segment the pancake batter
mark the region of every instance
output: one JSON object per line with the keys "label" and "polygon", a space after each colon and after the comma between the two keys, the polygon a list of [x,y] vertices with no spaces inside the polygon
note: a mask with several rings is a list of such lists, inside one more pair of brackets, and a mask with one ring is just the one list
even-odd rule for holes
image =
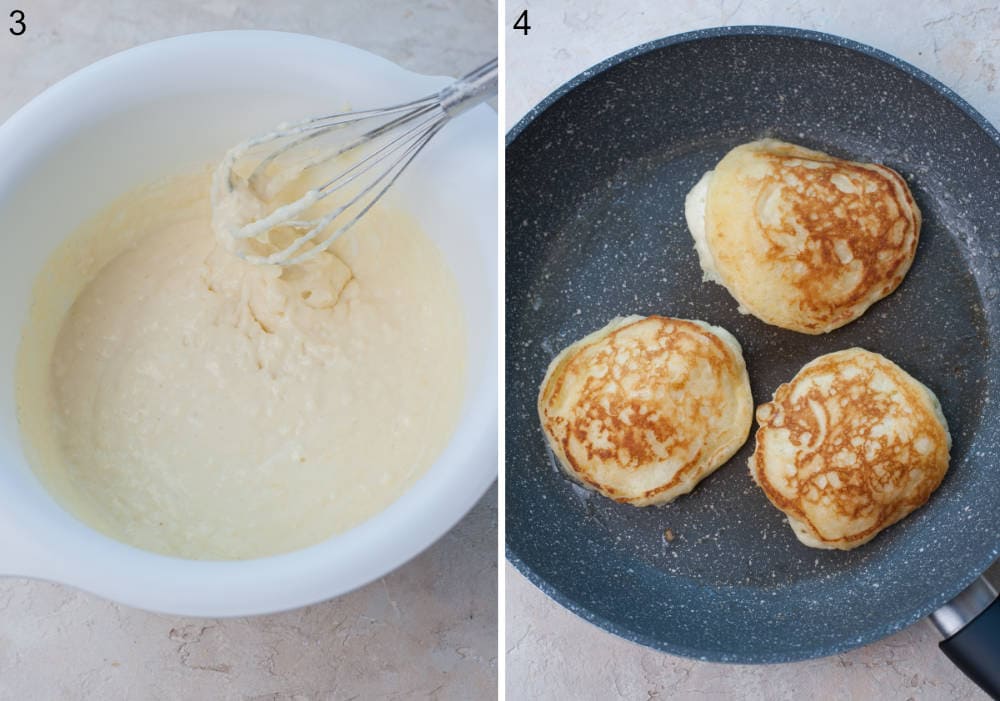
{"label": "pancake batter", "polygon": [[223,248],[211,231],[208,172],[174,179],[130,194],[92,221],[56,253],[40,277],[19,363],[19,414],[31,456],[46,485],[78,517],[114,537],[145,549],[192,558],[242,559],[284,552],[319,542],[382,511],[424,473],[445,446],[456,423],[463,395],[465,336],[458,288],[438,250],[412,219],[383,205],[374,209],[328,251],[301,266],[251,266]]}

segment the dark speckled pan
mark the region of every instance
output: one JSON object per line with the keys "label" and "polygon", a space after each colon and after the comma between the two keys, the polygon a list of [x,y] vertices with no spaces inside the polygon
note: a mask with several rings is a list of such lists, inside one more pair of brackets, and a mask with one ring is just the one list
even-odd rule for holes
{"label": "dark speckled pan", "polygon": [[[677,654],[717,661],[774,662],[822,656],[873,641],[920,619],[956,594],[992,562],[1000,550],[1000,367],[997,360],[1000,313],[1000,134],[955,94],[920,71],[877,50],[831,36],[785,28],[745,27],[694,32],[646,44],[607,60],[564,85],[510,130],[507,147],[506,408],[506,524],[508,559],[545,592],[585,619],[629,640]],[[691,494],[663,507],[639,509],[614,503],[572,485],[557,473],[535,417],[536,394],[548,363],[559,350],[619,314],[659,314],[702,319],[729,329],[742,343],[758,405],[808,361],[821,354],[856,345],[885,354],[932,388],[941,400],[954,440],[950,473],[928,505],[854,552],[832,552],[804,548],[748,475],[753,440]],[[773,136],[853,159],[883,162],[906,176],[925,218],[916,261],[900,288],[857,321],[822,337],[799,335],[738,314],[734,300],[719,286],[704,282],[683,217],[683,196],[731,146],[765,136]]]}

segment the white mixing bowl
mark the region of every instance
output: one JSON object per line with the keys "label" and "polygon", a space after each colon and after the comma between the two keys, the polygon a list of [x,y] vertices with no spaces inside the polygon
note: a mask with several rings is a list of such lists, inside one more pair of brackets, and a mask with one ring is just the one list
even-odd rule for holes
{"label": "white mixing bowl", "polygon": [[[287,554],[241,562],[207,562],[172,558],[134,548],[100,534],[66,512],[45,491],[24,458],[16,416],[14,384],[15,358],[35,276],[56,246],[78,226],[118,196],[144,183],[219,159],[228,146],[285,120],[335,111],[347,101],[356,109],[391,104],[438,90],[449,80],[414,74],[364,51],[323,39],[286,33],[241,31],[189,35],[149,44],[112,56],[74,74],[38,96],[0,127],[0,320],[3,330],[0,342],[0,573],[54,580],[137,607],[174,614],[216,616],[256,614],[297,607],[336,596],[378,578],[420,552],[455,524],[483,494],[497,474],[497,293],[497,118],[487,105],[476,108],[448,126],[397,183],[396,197],[440,246],[460,285],[468,326],[469,348],[467,389],[460,422],[445,451],[420,480],[389,508],[353,529],[311,547]],[[473,67],[455,66],[456,74]]]}

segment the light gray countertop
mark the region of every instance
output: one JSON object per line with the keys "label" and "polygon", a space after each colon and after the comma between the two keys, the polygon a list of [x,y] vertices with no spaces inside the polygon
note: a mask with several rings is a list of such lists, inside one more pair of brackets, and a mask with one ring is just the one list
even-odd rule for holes
{"label": "light gray countertop", "polygon": [[[420,556],[379,581],[336,600],[278,615],[224,620],[187,619],[136,611],[56,584],[0,578],[0,699],[98,699],[254,699],[271,701],[370,698],[494,699],[497,680],[497,494],[494,486],[458,526]],[[179,34],[220,29],[254,28],[296,31],[340,40],[389,58],[412,70],[439,75],[461,73],[496,55],[496,0],[298,0],[289,3],[260,0],[25,0],[0,4],[0,122],[46,87],[91,62],[134,45]],[[29,31],[20,38],[7,34],[8,12],[16,6],[24,10]]]}
{"label": "light gray countertop", "polygon": [[[546,95],[586,68],[625,49],[656,38],[707,27],[738,24],[761,24],[795,26],[838,34],[887,51],[923,69],[955,90],[996,125],[1000,120],[1000,4],[962,0],[888,0],[881,2],[798,0],[783,2],[760,0],[692,0],[615,2],[611,0],[566,0],[542,2],[507,0],[505,7],[508,26],[527,7],[531,29],[527,37],[506,26],[506,120],[508,129]],[[506,683],[508,699],[642,699],[852,699],[858,701],[972,700],[986,697],[939,652],[937,631],[926,621],[872,645],[832,657],[793,664],[755,666],[711,664],[672,656],[631,644],[593,626],[558,606],[507,564],[506,579]],[[1000,567],[994,564],[989,577],[1000,583]]]}

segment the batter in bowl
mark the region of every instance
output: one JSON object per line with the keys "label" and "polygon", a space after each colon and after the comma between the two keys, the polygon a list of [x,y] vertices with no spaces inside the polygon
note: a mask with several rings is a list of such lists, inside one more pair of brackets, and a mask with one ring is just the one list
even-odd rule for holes
{"label": "batter in bowl", "polygon": [[446,445],[457,422],[464,389],[466,343],[459,289],[437,248],[411,217],[384,204],[376,207],[330,249],[311,261],[291,267],[256,266],[235,258],[212,235],[208,170],[132,192],[92,220],[58,250],[41,274],[21,348],[18,373],[19,415],[30,458],[45,484],[71,512],[108,535],[148,550],[196,559],[243,559],[285,552],[316,543],[361,522],[387,507],[424,473]]}

